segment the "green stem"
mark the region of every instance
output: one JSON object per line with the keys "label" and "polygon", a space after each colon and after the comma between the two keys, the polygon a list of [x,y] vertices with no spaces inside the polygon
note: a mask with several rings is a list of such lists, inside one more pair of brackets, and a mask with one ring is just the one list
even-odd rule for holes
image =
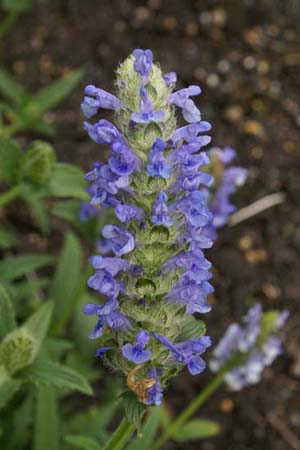
{"label": "green stem", "polygon": [[0,195],[0,208],[3,207],[20,195],[20,194],[22,190],[22,186],[18,185],[16,186],[15,186],[6,192]]}
{"label": "green stem", "polygon": [[10,13],[6,15],[6,16],[0,24],[0,38],[2,38],[9,30],[12,27],[16,20],[18,16],[18,13],[14,12],[10,12]]}
{"label": "green stem", "polygon": [[110,440],[108,441],[103,450],[122,450],[135,430],[136,428],[135,426],[127,421],[127,419],[123,418],[123,419],[113,434]]}
{"label": "green stem", "polygon": [[206,401],[221,385],[224,381],[225,372],[221,371],[216,375],[213,379],[195,398],[182,412],[168,427],[164,432],[157,440],[154,444],[151,450],[157,450],[173,436],[177,430],[179,430],[186,422]]}

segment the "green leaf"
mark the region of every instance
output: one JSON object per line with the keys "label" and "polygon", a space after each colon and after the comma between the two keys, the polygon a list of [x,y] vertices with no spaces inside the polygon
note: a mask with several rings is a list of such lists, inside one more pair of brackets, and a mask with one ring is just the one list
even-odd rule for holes
{"label": "green leaf", "polygon": [[49,219],[44,197],[39,192],[35,193],[36,192],[30,192],[23,195],[24,200],[27,202],[31,210],[32,215],[34,219],[35,219],[41,230],[44,234],[48,234],[50,230],[50,226]]}
{"label": "green leaf", "polygon": [[29,318],[24,324],[22,328],[27,330],[35,339],[38,347],[36,350],[36,354],[37,354],[47,334],[50,324],[53,311],[53,301],[47,301],[39,307],[37,311],[31,316]]}
{"label": "green leaf", "polygon": [[102,445],[108,440],[109,436],[107,432],[106,433],[106,428],[111,421],[114,415],[119,409],[119,404],[114,401],[110,401],[109,403],[105,403],[98,408],[94,407],[89,408],[88,410],[82,411],[75,415],[73,415],[69,423],[70,425],[70,432],[77,433],[79,429],[81,433],[88,436],[99,441]]}
{"label": "green leaf", "polygon": [[4,229],[0,229],[0,249],[7,249],[15,246],[16,245],[17,241],[13,234]]}
{"label": "green leaf", "polygon": [[66,97],[73,89],[80,80],[83,74],[81,70],[77,70],[70,73],[64,77],[54,82],[50,85],[38,91],[33,97],[31,101],[31,108],[38,110],[39,115],[43,114],[49,110],[54,107]]}
{"label": "green leaf", "polygon": [[162,408],[155,407],[151,412],[147,419],[145,424],[142,429],[142,433],[141,436],[136,437],[136,439],[130,444],[126,450],[139,450],[143,449],[145,450],[151,448],[151,444],[153,443],[157,429],[161,422],[164,412]]}
{"label": "green leaf", "polygon": [[66,163],[57,163],[55,169],[55,170],[49,185],[49,194],[55,197],[69,197],[78,198],[84,200],[88,200],[88,195],[86,191],[86,184],[84,180],[84,175],[82,171],[78,168]]}
{"label": "green leaf", "polygon": [[133,424],[137,429],[139,433],[141,430],[141,421],[146,409],[146,406],[139,401],[134,393],[130,391],[127,391],[122,394],[122,399],[125,411],[125,415],[128,421]]}
{"label": "green leaf", "polygon": [[197,440],[204,439],[215,436],[220,433],[220,428],[218,424],[214,422],[209,420],[194,419],[184,424],[184,425],[175,432],[177,433],[171,437],[178,442],[184,442],[193,440]]}
{"label": "green leaf", "polygon": [[34,442],[34,450],[59,450],[60,447],[59,442],[60,438],[59,433],[59,420],[57,396],[55,389],[50,386],[40,385],[37,388],[37,402],[35,419]]}
{"label": "green leaf", "polygon": [[72,233],[68,233],[66,236],[56,272],[55,272],[53,284],[51,291],[51,298],[55,300],[54,329],[56,332],[61,330],[66,323],[75,306],[74,299],[76,300],[76,293],[79,287],[81,280],[81,252],[80,243],[76,236]]}
{"label": "green leaf", "polygon": [[6,405],[6,404],[20,388],[22,384],[21,380],[14,379],[10,377],[5,368],[2,364],[0,367],[0,408],[1,408]]}
{"label": "green leaf", "polygon": [[15,329],[16,327],[15,312],[14,307],[8,294],[4,287],[0,284],[0,339],[4,337],[8,333]]}
{"label": "green leaf", "polygon": [[22,450],[28,447],[29,439],[31,442],[31,437],[32,431],[31,427],[33,423],[33,410],[34,402],[33,389],[28,388],[25,397],[21,403],[17,405],[15,405],[14,409],[12,426],[15,433],[11,433],[8,437],[8,441],[6,450]]}
{"label": "green leaf", "polygon": [[45,287],[49,284],[49,279],[39,277],[41,278],[31,280],[29,281],[24,281],[16,283],[13,284],[10,288],[14,302],[17,302],[21,300],[30,298],[31,301],[37,294],[39,290]]}
{"label": "green leaf", "polygon": [[31,381],[38,384],[43,384],[55,387],[59,389],[77,390],[87,395],[91,395],[93,391],[91,387],[85,378],[70,368],[45,358],[39,357],[26,371],[26,377]]}
{"label": "green leaf", "polygon": [[64,439],[66,443],[70,444],[75,447],[84,450],[100,450],[100,447],[97,441],[88,436],[78,435],[67,435]]}
{"label": "green leaf", "polygon": [[26,92],[22,86],[16,83],[8,73],[2,69],[0,69],[0,92],[6,97],[13,101],[16,105],[20,105],[24,103],[28,98],[28,96]]}
{"label": "green leaf", "polygon": [[22,156],[22,152],[17,142],[11,139],[7,138],[3,136],[0,136],[0,179],[3,179],[7,181],[11,184],[14,184],[18,181],[16,176],[18,161],[21,156]]}
{"label": "green leaf", "polygon": [[33,272],[44,266],[49,265],[53,260],[52,256],[44,254],[28,254],[24,255],[12,257],[8,257],[0,262],[0,279],[6,281],[10,281],[12,280]]}
{"label": "green leaf", "polygon": [[199,338],[204,335],[206,331],[206,327],[204,322],[192,316],[186,316],[182,321],[182,326],[180,334],[176,337],[176,342],[182,342],[191,339],[195,339]]}

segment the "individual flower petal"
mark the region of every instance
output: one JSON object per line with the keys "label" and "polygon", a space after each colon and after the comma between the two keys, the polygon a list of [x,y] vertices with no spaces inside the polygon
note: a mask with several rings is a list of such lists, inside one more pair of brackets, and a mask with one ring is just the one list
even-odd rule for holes
{"label": "individual flower petal", "polygon": [[110,240],[111,244],[112,251],[114,252],[116,256],[120,256],[127,253],[131,252],[134,248],[135,244],[133,235],[126,230],[116,226],[112,225],[104,225],[102,232],[103,237]]}

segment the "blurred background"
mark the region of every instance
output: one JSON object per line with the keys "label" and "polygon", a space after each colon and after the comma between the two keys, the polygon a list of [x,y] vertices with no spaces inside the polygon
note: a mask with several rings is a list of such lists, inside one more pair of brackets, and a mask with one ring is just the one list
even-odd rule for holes
{"label": "blurred background", "polygon": [[[129,0],[45,0],[28,3],[28,8],[12,19],[12,28],[0,40],[1,64],[20,83],[33,92],[74,69],[83,69],[83,77],[70,96],[45,117],[49,123],[55,123],[56,132],[50,139],[57,152],[60,161],[73,163],[87,172],[94,160],[104,159],[105,152],[88,139],[82,128],[82,118],[79,107],[85,83],[112,91],[115,67],[135,48],[151,48],[164,71],[177,71],[179,80],[178,87],[199,83],[203,91],[199,103],[203,118],[213,124],[213,145],[218,146],[230,145],[238,151],[237,164],[249,169],[249,179],[234,200],[240,208],[271,193],[284,192],[285,202],[235,226],[221,230],[216,244],[208,256],[214,263],[214,284],[216,288],[213,311],[207,316],[209,334],[215,339],[221,336],[230,322],[239,319],[253,299],[260,299],[266,308],[288,308],[292,313],[286,329],[285,355],[265,372],[261,383],[240,393],[218,393],[200,414],[220,422],[223,434],[200,444],[169,444],[165,449],[238,450],[300,450],[300,313],[300,287],[299,268],[300,246],[300,187],[299,174],[300,152],[300,0],[246,0],[149,0],[144,2]],[[183,408],[209,378],[208,372],[202,376],[193,378],[183,373],[173,381],[167,396],[170,413],[174,414]],[[23,251],[44,245],[60,248],[61,242],[54,233],[46,244],[32,238],[32,233],[24,233]],[[25,131],[25,139],[40,138],[38,131]],[[13,213],[26,229],[26,219],[19,210]]]}

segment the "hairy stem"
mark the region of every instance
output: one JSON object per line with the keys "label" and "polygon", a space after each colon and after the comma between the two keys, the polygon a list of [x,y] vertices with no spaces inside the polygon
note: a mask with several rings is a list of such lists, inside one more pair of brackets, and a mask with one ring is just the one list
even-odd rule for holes
{"label": "hairy stem", "polygon": [[128,441],[135,430],[136,428],[135,426],[127,421],[127,419],[123,418],[123,419],[113,434],[110,440],[108,441],[103,450],[122,450]]}

